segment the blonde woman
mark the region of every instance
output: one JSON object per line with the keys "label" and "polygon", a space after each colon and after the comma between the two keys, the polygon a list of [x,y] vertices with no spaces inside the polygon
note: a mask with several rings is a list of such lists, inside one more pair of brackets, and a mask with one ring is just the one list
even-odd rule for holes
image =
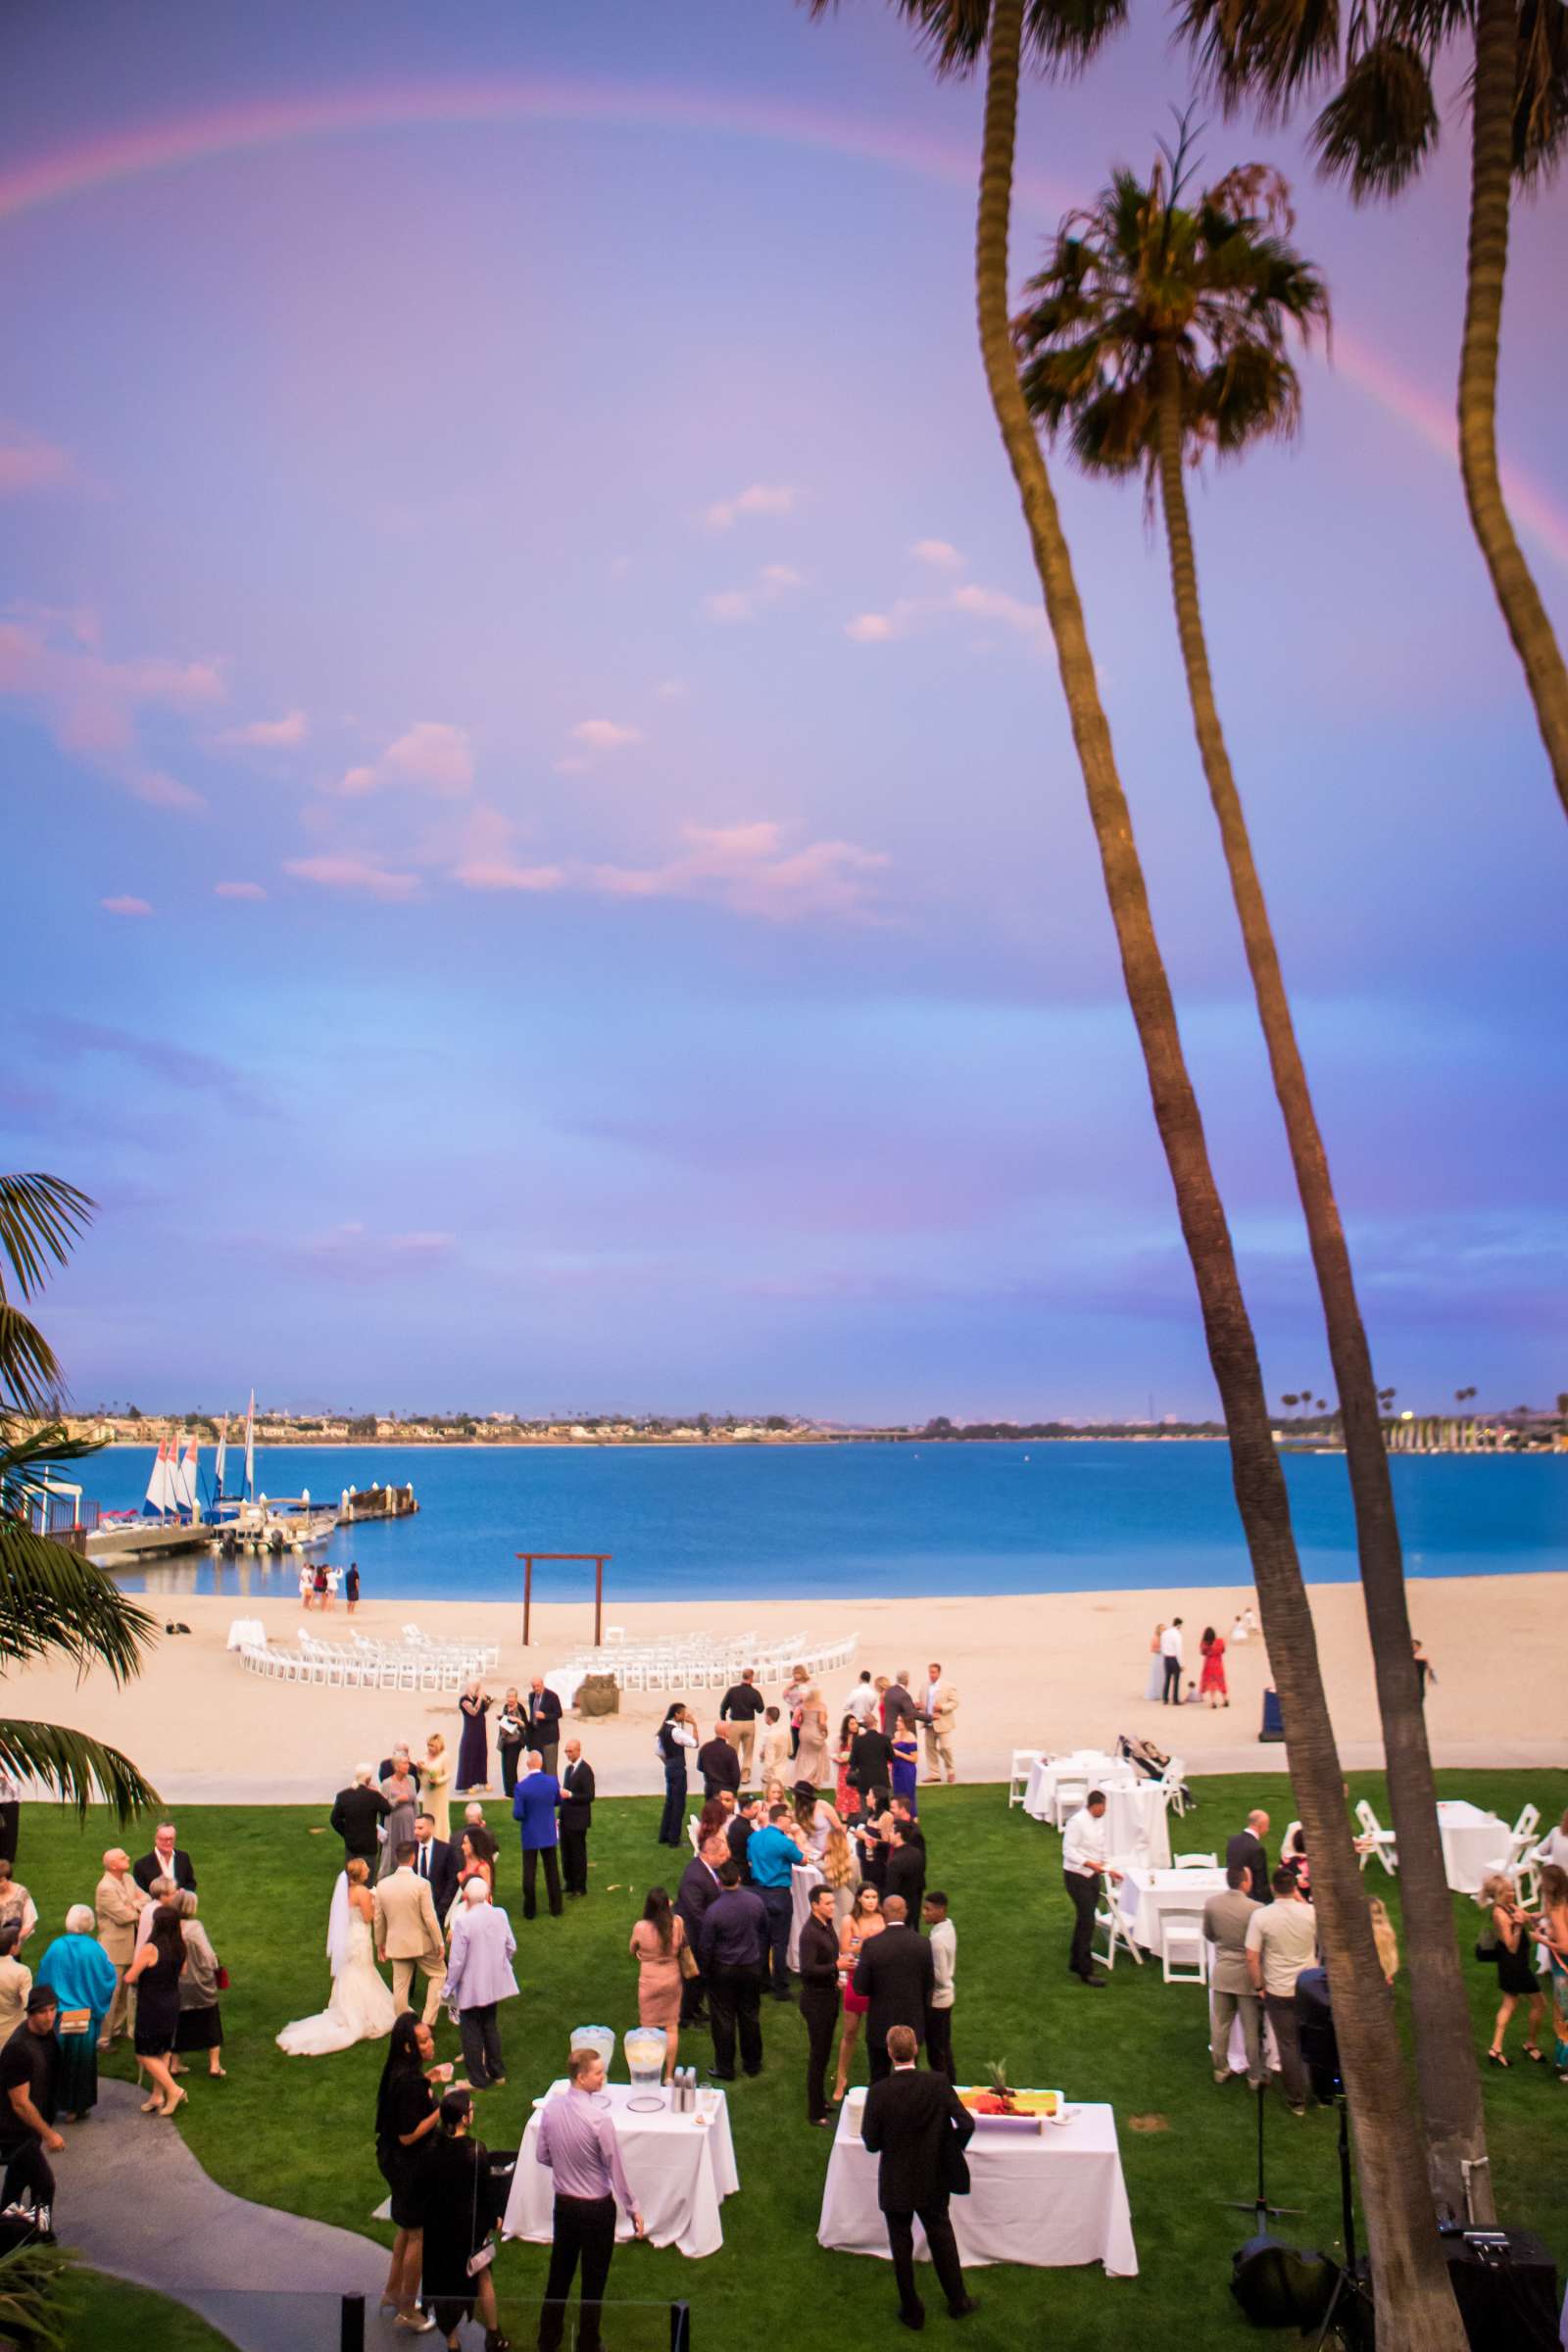
{"label": "blonde woman", "polygon": [[443,1735],[432,1731],[427,1741],[427,1751],[420,1773],[424,1809],[435,1822],[437,1838],[444,1842],[450,1840],[450,1789],[452,1771]]}
{"label": "blonde woman", "polygon": [[1162,1621],[1156,1625],[1150,1646],[1151,1661],[1146,1684],[1145,1698],[1151,1701],[1159,1701],[1163,1689],[1163,1658],[1161,1644],[1166,1623]]}
{"label": "blonde woman", "polygon": [[886,1924],[881,1914],[881,1898],[877,1887],[863,1882],[857,1893],[853,1910],[840,1924],[840,1977],[843,1989],[843,2023],[838,2053],[833,2103],[841,2104],[847,2092],[850,2069],[860,2029],[861,2017],[869,2010],[869,1997],[855,1993],[853,1983],[856,1965],[864,1942],[882,1931]]}
{"label": "blonde woman", "polygon": [[[1489,1917],[1500,2002],[1487,2054],[1488,2062],[1504,2070],[1510,2063],[1504,2052],[1505,2032],[1521,1997],[1529,2002],[1527,2038],[1523,2046],[1526,2058],[1544,2064],[1544,2054],[1539,2046],[1539,2033],[1544,2017],[1544,1990],[1535,1970],[1529,1916],[1520,1905],[1515,1885],[1505,1874],[1496,1871],[1484,1880],[1477,1900]],[[1477,1951],[1485,1951],[1485,1936]]]}
{"label": "blonde woman", "polygon": [[808,1782],[814,1789],[827,1778],[828,1716],[819,1687],[809,1682],[800,1693],[800,1735],[795,1763],[797,1785]]}
{"label": "blonde woman", "polygon": [[853,1909],[859,1874],[855,1849],[843,1821],[836,1819],[829,1828],[820,1862],[824,1882],[834,1892],[834,1925],[839,1927]]}

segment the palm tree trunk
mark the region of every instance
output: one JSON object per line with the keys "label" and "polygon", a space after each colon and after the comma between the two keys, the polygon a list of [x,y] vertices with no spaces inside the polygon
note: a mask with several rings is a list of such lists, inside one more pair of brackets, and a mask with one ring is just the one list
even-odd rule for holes
{"label": "palm tree trunk", "polygon": [[1146,884],[1099,694],[1071,564],[1046,466],[1017,378],[1008,325],[1007,254],[1023,0],[992,0],[976,267],[980,343],[994,409],[1018,489],[1053,634],[1132,1009],[1230,1438],[1233,1483],[1252,1563],[1265,1634],[1285,1721],[1292,1774],[1313,1861],[1313,1888],[1357,2147],[1384,2352],[1464,2352],[1465,2339],[1432,2224],[1421,2147],[1344,1804],[1343,1781],[1253,1339],[1149,906]]}
{"label": "palm tree trunk", "polygon": [[1263,894],[1217,710],[1204,638],[1184,479],[1182,403],[1178,358],[1172,349],[1158,361],[1159,471],[1174,607],[1199,748],[1219,829],[1308,1236],[1340,1399],[1394,1819],[1398,1838],[1401,1910],[1432,2189],[1438,2204],[1460,2218],[1493,2219],[1481,2091],[1436,1808],[1437,1798],[1408,1618],[1401,1549],[1370,1354],[1348,1247]]}
{"label": "palm tree trunk", "polygon": [[1458,390],[1459,455],[1467,507],[1502,614],[1523,667],[1560,797],[1568,812],[1568,668],[1519,544],[1501,493],[1496,449],[1496,390],[1502,299],[1509,228],[1518,42],[1518,0],[1479,0],[1475,35],[1476,59],[1472,116],[1472,164],[1466,301]]}

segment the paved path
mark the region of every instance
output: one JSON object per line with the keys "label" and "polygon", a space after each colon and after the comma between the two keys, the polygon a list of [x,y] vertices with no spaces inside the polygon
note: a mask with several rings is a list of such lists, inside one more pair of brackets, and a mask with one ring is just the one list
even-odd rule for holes
{"label": "paved path", "polygon": [[86,2125],[65,2126],[66,2149],[54,2162],[58,2184],[56,2223],[60,2237],[91,2267],[164,2293],[196,2311],[242,2352],[338,2352],[342,2294],[366,2293],[368,2346],[411,2339],[375,2315],[388,2265],[385,2250],[366,2237],[233,2196],[211,2180],[184,2142],[178,2126],[140,2113],[140,2096],[129,2084],[102,2080],[97,2111]]}

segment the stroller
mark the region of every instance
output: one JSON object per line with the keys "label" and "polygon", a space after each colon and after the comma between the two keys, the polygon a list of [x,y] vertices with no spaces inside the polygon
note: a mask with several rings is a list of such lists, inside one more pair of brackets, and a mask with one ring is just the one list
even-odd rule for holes
{"label": "stroller", "polygon": [[[1159,1781],[1163,1779],[1170,1763],[1170,1756],[1150,1740],[1133,1735],[1120,1735],[1116,1743],[1116,1754],[1131,1765],[1147,1781]],[[1177,1813],[1185,1813],[1196,1801],[1188,1786],[1184,1782],[1172,1791]]]}

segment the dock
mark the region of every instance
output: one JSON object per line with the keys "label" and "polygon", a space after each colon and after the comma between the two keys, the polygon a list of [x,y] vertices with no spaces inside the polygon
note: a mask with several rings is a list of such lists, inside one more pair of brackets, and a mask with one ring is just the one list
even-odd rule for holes
{"label": "dock", "polygon": [[397,1518],[415,1514],[420,1509],[411,1483],[401,1487],[378,1484],[367,1490],[343,1490],[339,1512],[339,1525],[350,1525],[372,1520]]}

